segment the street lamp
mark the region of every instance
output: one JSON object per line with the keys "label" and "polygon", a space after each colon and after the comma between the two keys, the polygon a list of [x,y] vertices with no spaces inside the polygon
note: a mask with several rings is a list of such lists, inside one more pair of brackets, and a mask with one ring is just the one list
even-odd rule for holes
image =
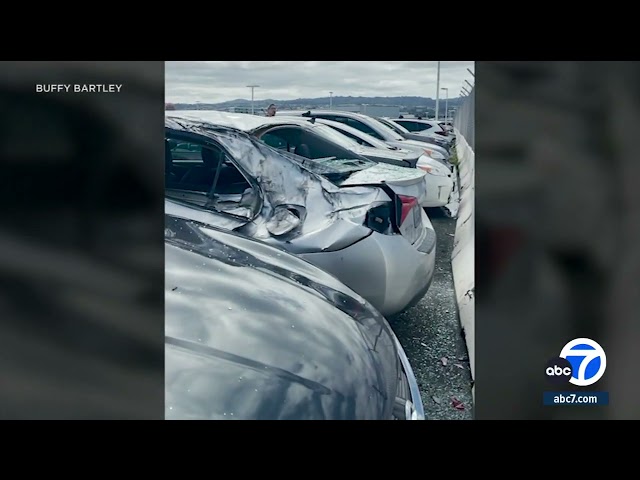
{"label": "street lamp", "polygon": [[251,113],[253,116],[254,112],[254,89],[261,87],[258,85],[249,85],[246,87],[251,88]]}
{"label": "street lamp", "polygon": [[436,102],[435,117],[436,121],[438,120],[439,112],[439,96],[440,86],[439,88],[440,80],[440,61],[438,61],[437,64],[437,75],[436,96]]}
{"label": "street lamp", "polygon": [[443,87],[440,89],[446,91],[445,106],[445,122],[447,121],[448,117],[448,89],[447,87]]}
{"label": "street lamp", "polygon": [[333,91],[328,92],[330,93],[330,109],[332,109],[332,99]]}

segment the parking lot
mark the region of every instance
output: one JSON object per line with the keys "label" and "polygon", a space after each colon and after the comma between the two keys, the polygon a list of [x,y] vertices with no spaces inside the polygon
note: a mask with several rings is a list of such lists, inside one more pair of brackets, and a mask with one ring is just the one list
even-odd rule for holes
{"label": "parking lot", "polygon": [[[298,247],[290,238],[303,238],[305,249],[298,254],[351,288],[388,319],[406,353],[418,385],[427,419],[463,420],[473,418],[472,378],[467,347],[462,331],[454,285],[454,271],[459,285],[459,262],[452,263],[458,209],[462,204],[456,166],[462,164],[456,153],[456,140],[440,122],[425,128],[440,128],[438,138],[388,127],[378,118],[348,111],[314,111],[313,122],[304,117],[312,115],[311,110],[282,110],[271,117],[218,110],[180,109],[168,114],[165,155],[166,201],[164,210],[174,217],[198,220],[197,210],[185,205],[184,191],[195,192],[188,202],[198,202],[202,193],[217,200],[207,208],[223,208],[213,220],[257,240],[269,237],[277,245],[296,254]],[[299,363],[311,366],[319,362],[317,352],[307,351],[318,342],[298,324],[301,318],[312,319],[318,312],[307,311],[307,305],[273,301],[278,295],[264,293],[267,303],[274,303],[275,318],[296,318],[284,335],[278,335],[278,348],[271,348],[271,336],[261,331],[254,343],[261,345],[262,362],[270,368],[285,358],[274,353],[307,345]],[[252,358],[255,352],[242,352],[247,341],[233,342],[233,336],[254,327],[229,332],[229,343],[242,358]],[[201,138],[183,138],[185,128],[192,134],[202,121],[220,126],[217,130],[202,129]],[[434,228],[425,229],[419,220],[424,206]],[[308,413],[323,418],[344,417],[344,411]],[[354,372],[347,389],[357,386],[367,372]],[[403,312],[407,305],[429,285],[429,290],[415,306]],[[367,401],[356,414],[363,418],[379,416],[379,412],[367,413]],[[406,399],[407,386],[399,382],[396,399]],[[393,418],[412,418],[411,410],[393,411]],[[282,411],[268,413],[280,419],[300,413]],[[238,307],[247,310],[247,295],[238,295]],[[289,328],[295,328],[303,337],[290,341]],[[358,345],[351,345],[347,359],[360,354]],[[317,376],[329,389],[332,376]],[[338,188],[325,189],[321,176]],[[290,372],[302,367],[286,365],[281,369]],[[370,230],[362,241],[358,240],[364,227]],[[266,414],[249,410],[243,414],[251,416]],[[340,337],[339,332],[329,331],[326,337]],[[335,362],[332,354],[330,362],[320,359],[329,368]],[[256,139],[271,149],[257,148]],[[343,378],[344,369],[339,365],[337,377]],[[225,308],[238,312],[226,299]],[[183,397],[184,387],[179,387],[176,394]],[[301,185],[305,188],[288,189],[288,185]],[[293,408],[284,401],[278,408]],[[246,316],[247,322],[262,312]],[[233,219],[222,215],[233,211]],[[181,287],[181,299],[187,290]],[[237,325],[237,321],[219,323]]]}
{"label": "parking lot", "polygon": [[412,309],[389,319],[392,326],[406,352],[418,381],[427,418],[448,420],[473,418],[472,403],[472,383],[466,346],[462,334],[457,312],[451,265],[451,256],[454,240],[456,220],[446,216],[438,209],[428,209],[427,213],[431,220],[437,235],[436,269],[431,287],[423,299]]}

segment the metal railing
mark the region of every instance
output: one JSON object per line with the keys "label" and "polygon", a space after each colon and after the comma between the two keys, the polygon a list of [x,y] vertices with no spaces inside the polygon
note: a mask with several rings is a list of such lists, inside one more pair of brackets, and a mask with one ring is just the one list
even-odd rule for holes
{"label": "metal railing", "polygon": [[475,88],[472,88],[468,96],[465,97],[463,103],[458,108],[455,114],[454,121],[454,126],[466,140],[471,149],[475,151]]}

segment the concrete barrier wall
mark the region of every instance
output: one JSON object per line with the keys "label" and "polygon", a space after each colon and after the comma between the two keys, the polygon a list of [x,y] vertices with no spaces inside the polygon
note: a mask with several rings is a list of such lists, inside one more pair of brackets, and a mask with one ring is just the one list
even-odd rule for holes
{"label": "concrete barrier wall", "polygon": [[461,324],[466,341],[470,364],[472,378],[475,379],[475,365],[474,332],[475,314],[474,309],[475,287],[475,241],[474,194],[475,190],[474,173],[475,155],[472,147],[456,128],[456,150],[459,162],[458,167],[460,198],[452,258],[452,267],[456,297]]}

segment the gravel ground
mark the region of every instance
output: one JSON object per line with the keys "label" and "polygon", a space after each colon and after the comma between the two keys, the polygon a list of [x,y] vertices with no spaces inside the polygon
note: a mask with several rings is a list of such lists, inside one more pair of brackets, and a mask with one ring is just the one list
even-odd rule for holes
{"label": "gravel ground", "polygon": [[455,229],[455,219],[448,218],[438,210],[426,210],[437,233],[437,248],[436,269],[432,285],[423,299],[413,308],[388,320],[403,346],[410,361],[419,385],[427,419],[453,420],[458,419],[473,419],[471,381],[468,356],[458,317],[450,259],[453,246]]}

